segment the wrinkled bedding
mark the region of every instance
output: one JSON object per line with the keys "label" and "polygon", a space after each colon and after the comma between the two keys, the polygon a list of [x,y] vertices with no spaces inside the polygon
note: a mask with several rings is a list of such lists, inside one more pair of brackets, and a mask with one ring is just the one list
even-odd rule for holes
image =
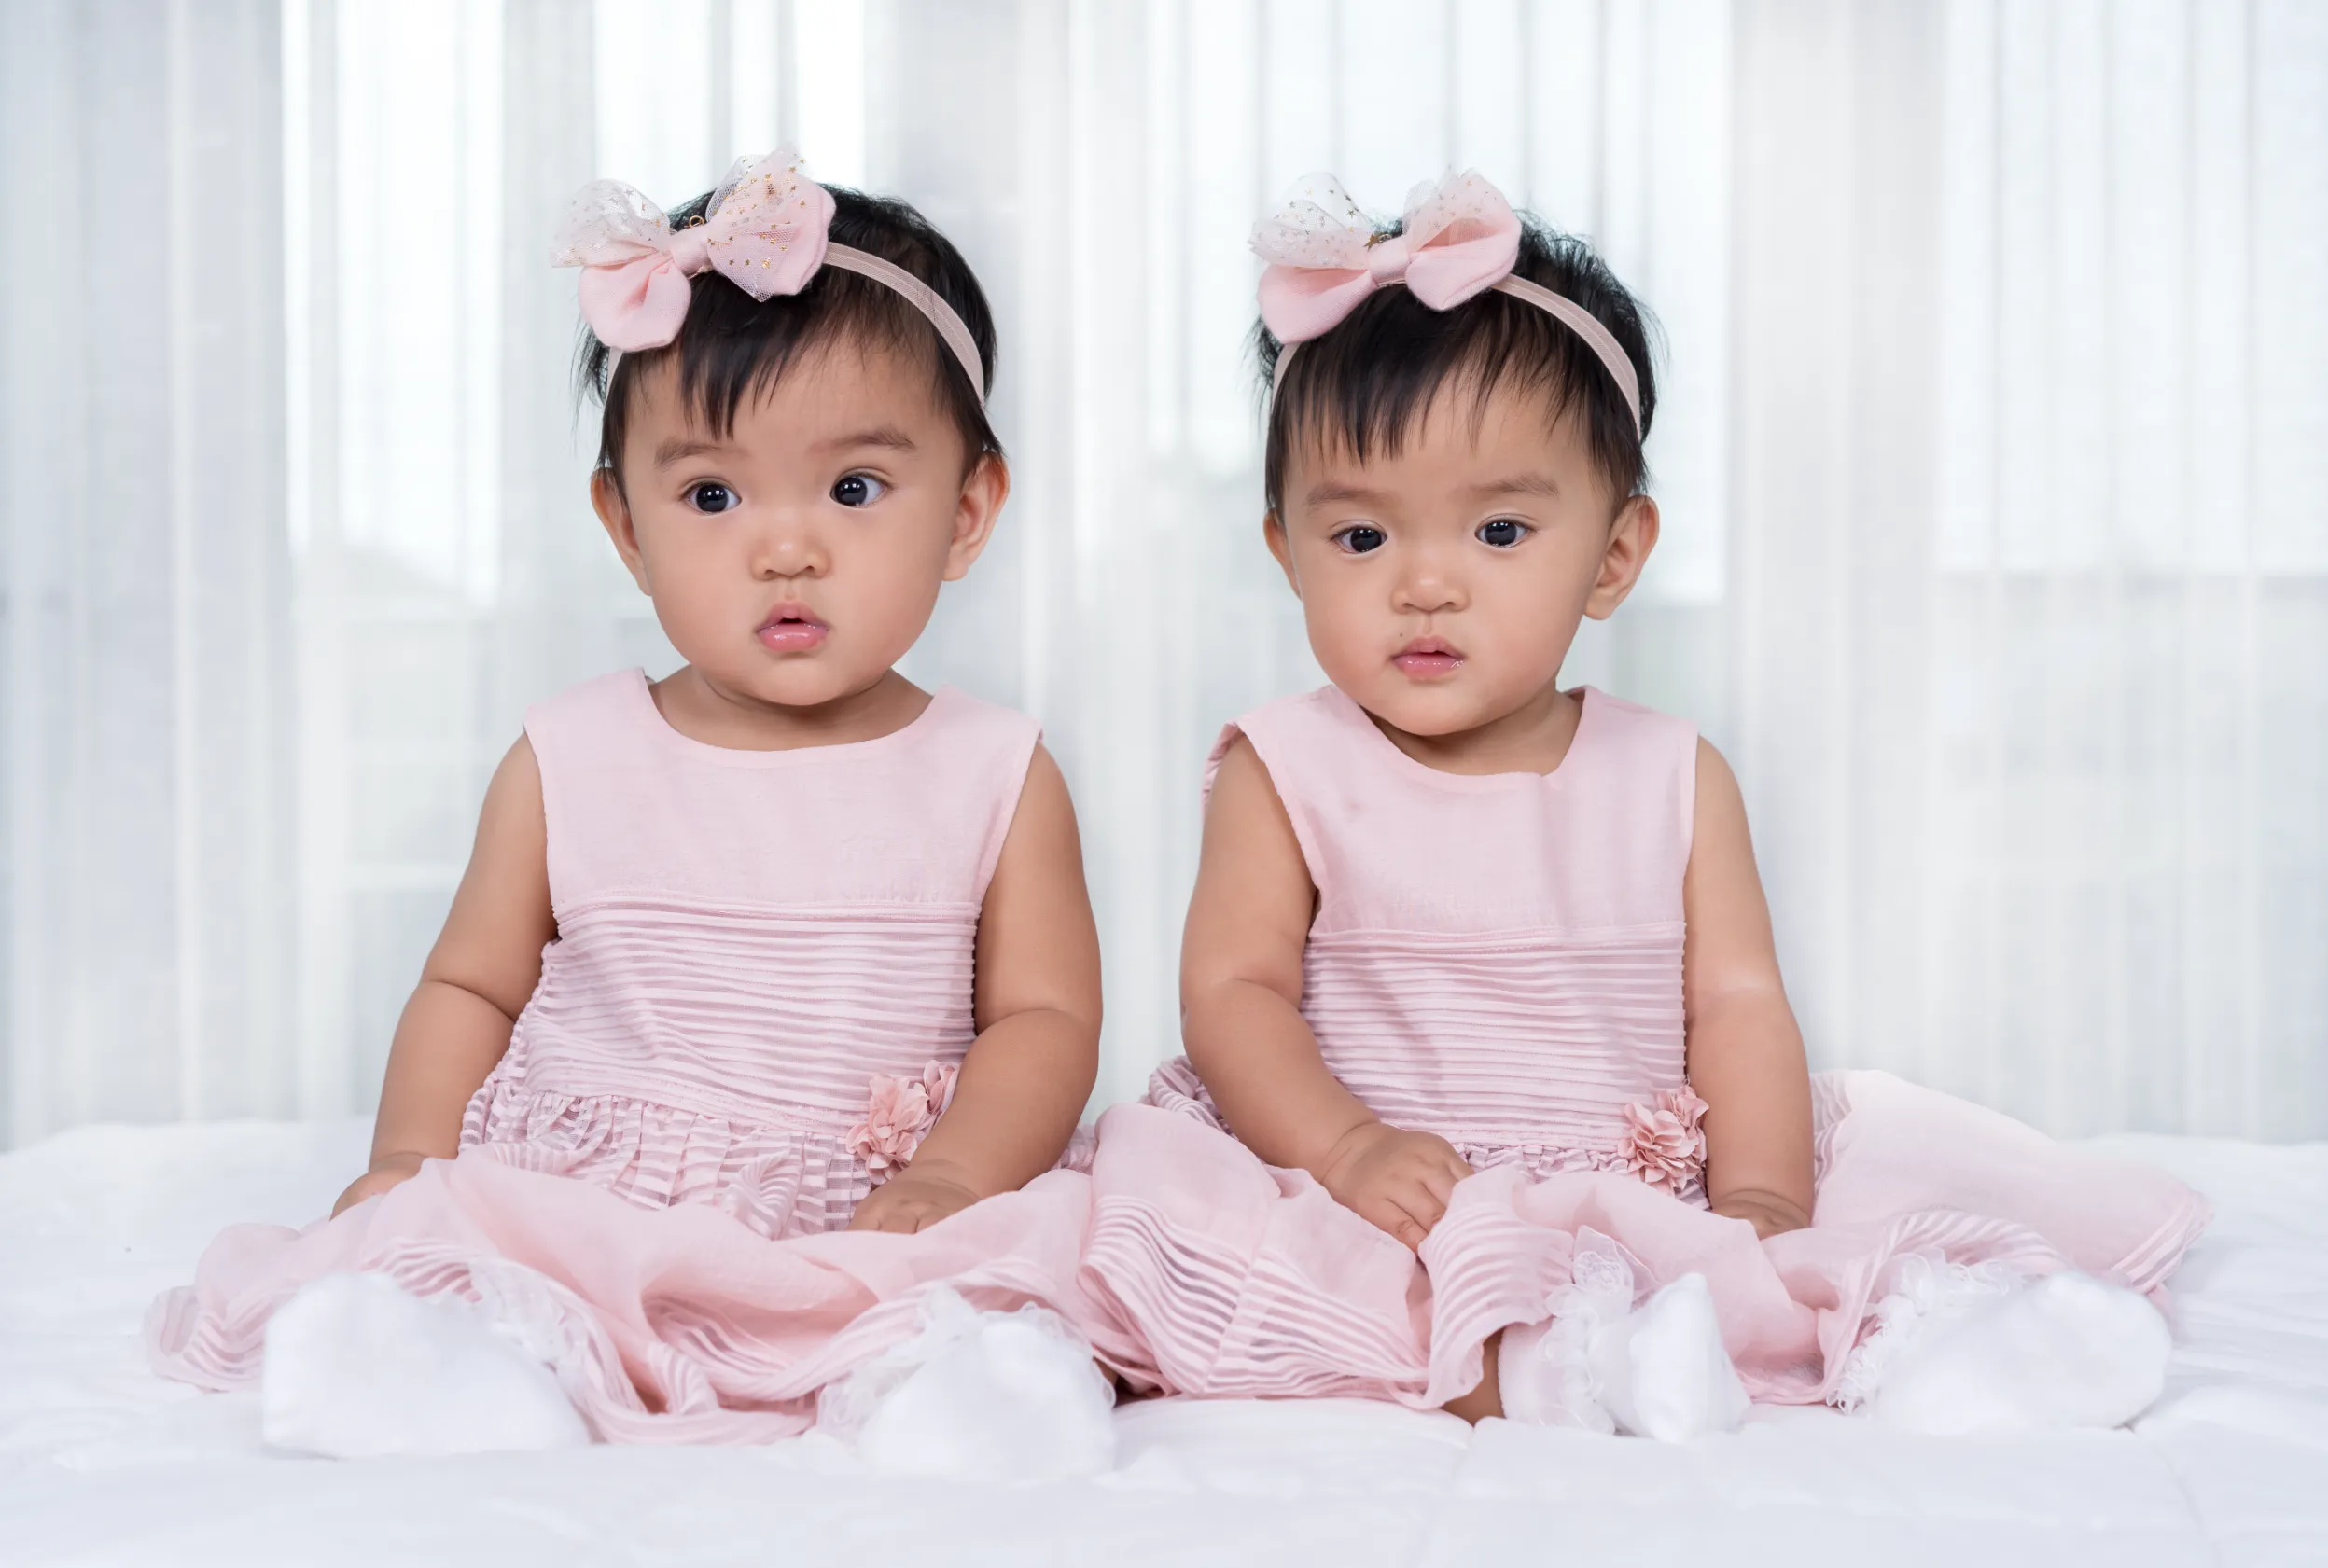
{"label": "wrinkled bedding", "polygon": [[0,1564],[332,1564],[882,1563],[1472,1564],[1507,1561],[2047,1565],[2328,1564],[2328,1147],[2123,1137],[2102,1146],[2165,1165],[2214,1200],[2218,1219],[2174,1283],[2180,1342],[2167,1397],[2130,1432],[1972,1439],[1892,1435],[1818,1409],[1762,1411],[1743,1433],[1682,1448],[1432,1416],[1353,1402],[1136,1404],[1117,1414],[1121,1467],[1102,1479],[1015,1491],[882,1478],[818,1436],[753,1450],[598,1448],[579,1452],[342,1464],[268,1453],[259,1443],[255,1395],[201,1395],[146,1371],[136,1331],[152,1295],[185,1279],[211,1234],[234,1219],[312,1219],[360,1164],[367,1129],[353,1123],[85,1129],[0,1158]]}

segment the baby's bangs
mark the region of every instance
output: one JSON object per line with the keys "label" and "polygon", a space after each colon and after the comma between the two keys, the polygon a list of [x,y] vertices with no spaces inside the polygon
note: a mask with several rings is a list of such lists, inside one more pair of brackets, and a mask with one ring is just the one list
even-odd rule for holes
{"label": "baby's bangs", "polygon": [[1300,345],[1271,410],[1265,479],[1271,508],[1279,507],[1287,471],[1295,453],[1331,454],[1364,463],[1399,457],[1443,398],[1457,399],[1475,437],[1499,395],[1540,398],[1547,432],[1573,413],[1582,418],[1594,464],[1620,498],[1637,493],[1646,475],[1621,394],[1587,343],[1546,312],[1502,293],[1485,294],[1448,312],[1434,311],[1402,289],[1383,289],[1324,338]]}
{"label": "baby's bangs", "polygon": [[[829,267],[798,297],[760,303],[709,274],[698,282],[698,294],[675,349],[678,355],[678,392],[688,417],[718,440],[728,438],[737,415],[748,403],[770,395],[794,364],[851,346],[867,354],[887,351],[937,382],[961,379],[927,319],[894,291],[870,279]],[[953,399],[941,390],[934,400],[951,413]]]}
{"label": "baby's bangs", "polygon": [[1500,295],[1458,317],[1432,311],[1402,290],[1377,295],[1381,316],[1405,315],[1414,318],[1358,324],[1322,342],[1303,345],[1278,395],[1276,413],[1290,444],[1304,451],[1333,453],[1361,462],[1397,457],[1443,397],[1462,406],[1473,435],[1483,426],[1488,408],[1499,394],[1545,398],[1547,424],[1556,424],[1579,402],[1577,377],[1551,340],[1565,331],[1541,312]]}

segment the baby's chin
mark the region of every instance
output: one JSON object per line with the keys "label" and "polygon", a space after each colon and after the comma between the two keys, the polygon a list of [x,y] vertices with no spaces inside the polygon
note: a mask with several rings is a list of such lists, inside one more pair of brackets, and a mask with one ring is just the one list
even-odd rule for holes
{"label": "baby's chin", "polygon": [[1468,666],[1429,679],[1415,679],[1392,667],[1334,682],[1374,718],[1412,736],[1433,739],[1457,736],[1485,727],[1519,711],[1541,690],[1543,682],[1524,684],[1494,679],[1488,673]]}
{"label": "baby's chin", "polygon": [[741,649],[724,649],[688,660],[715,684],[732,694],[779,708],[815,708],[854,696],[879,683],[889,671],[889,664],[852,656],[853,649],[830,640],[812,652],[772,654],[756,644]]}

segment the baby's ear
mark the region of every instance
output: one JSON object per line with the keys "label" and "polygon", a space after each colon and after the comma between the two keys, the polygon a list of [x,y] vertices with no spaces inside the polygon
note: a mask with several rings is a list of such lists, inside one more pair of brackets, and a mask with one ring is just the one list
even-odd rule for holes
{"label": "baby's ear", "polygon": [[963,578],[988,542],[1010,492],[1010,477],[1006,463],[998,453],[982,453],[966,476],[955,511],[943,576],[945,582]]}
{"label": "baby's ear", "polygon": [[592,473],[591,496],[593,507],[615,548],[641,591],[651,595],[651,589],[631,512],[615,471],[602,467]]}
{"label": "baby's ear", "polygon": [[1301,595],[1300,586],[1294,571],[1289,537],[1279,513],[1272,508],[1264,513],[1263,524],[1265,543],[1272,555],[1277,561],[1298,600]]}
{"label": "baby's ear", "polygon": [[1593,619],[1606,619],[1627,598],[1637,583],[1659,537],[1660,516],[1654,500],[1647,495],[1636,495],[1624,502],[1611,526],[1597,576],[1584,611]]}

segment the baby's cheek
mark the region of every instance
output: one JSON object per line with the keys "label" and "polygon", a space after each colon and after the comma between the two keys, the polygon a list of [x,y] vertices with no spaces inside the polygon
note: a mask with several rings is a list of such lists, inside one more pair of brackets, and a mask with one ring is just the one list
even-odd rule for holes
{"label": "baby's cheek", "polygon": [[650,561],[652,596],[658,619],[675,648],[692,664],[718,659],[724,645],[751,631],[749,611],[735,602],[737,594],[718,582],[701,562],[679,556],[658,562]]}
{"label": "baby's cheek", "polygon": [[842,608],[852,617],[853,630],[862,633],[867,655],[891,664],[905,654],[927,627],[938,603],[943,584],[943,558],[917,550],[875,553],[860,562],[853,581],[832,585],[844,600]]}
{"label": "baby's cheek", "polygon": [[1576,626],[1567,605],[1566,585],[1556,582],[1516,581],[1499,585],[1475,604],[1467,645],[1482,674],[1530,694],[1556,677]]}
{"label": "baby's cheek", "polygon": [[1380,678],[1387,668],[1385,641],[1394,631],[1386,614],[1338,584],[1335,589],[1313,592],[1304,598],[1304,617],[1312,649],[1321,668],[1335,684],[1350,691]]}

